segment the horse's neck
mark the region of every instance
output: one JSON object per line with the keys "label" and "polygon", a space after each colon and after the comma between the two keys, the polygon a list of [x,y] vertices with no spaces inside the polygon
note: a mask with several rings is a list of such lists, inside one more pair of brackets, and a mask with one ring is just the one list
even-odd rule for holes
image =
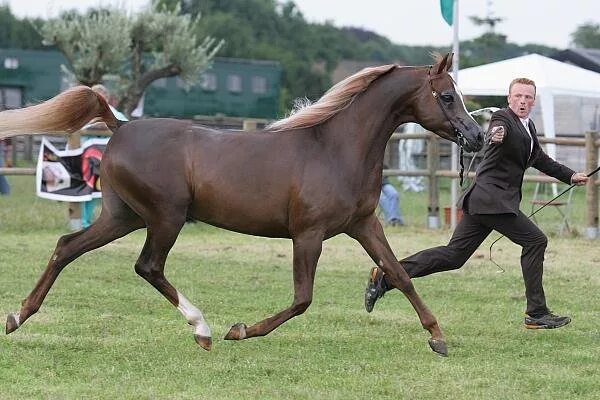
{"label": "horse's neck", "polygon": [[372,83],[368,89],[357,97],[351,105],[333,118],[329,123],[332,128],[329,137],[339,151],[347,153],[348,158],[354,160],[363,168],[373,168],[382,163],[386,145],[391,135],[400,124],[413,120],[412,113],[412,100],[416,93],[422,85],[421,71],[414,69],[394,71]]}

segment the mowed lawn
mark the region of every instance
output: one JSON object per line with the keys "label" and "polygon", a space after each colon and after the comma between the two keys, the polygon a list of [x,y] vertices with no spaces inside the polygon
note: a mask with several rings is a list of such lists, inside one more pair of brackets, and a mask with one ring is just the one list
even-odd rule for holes
{"label": "mowed lawn", "polygon": [[[417,290],[438,319],[447,339],[450,356],[442,359],[427,347],[428,333],[421,328],[414,310],[400,292],[389,292],[369,315],[363,308],[363,292],[371,262],[361,246],[343,235],[325,242],[317,273],[313,303],[306,313],[287,322],[268,336],[237,342],[221,339],[235,322],[254,323],[287,307],[292,302],[291,241],[239,235],[201,224],[187,224],[167,261],[166,274],[173,284],[203,311],[213,333],[213,351],[207,352],[198,347],[184,318],[153,288],[135,274],[133,267],[146,235],[142,230],[81,257],[64,270],[38,313],[13,334],[0,337],[0,399],[480,399],[600,399],[600,314],[599,241],[581,238],[583,191],[574,196],[575,236],[555,237],[553,210],[543,211],[542,224],[550,236],[544,279],[550,308],[573,317],[571,325],[557,330],[535,331],[523,329],[524,291],[519,263],[520,249],[505,239],[494,246],[494,259],[506,270],[502,274],[487,258],[487,249],[496,235],[491,236],[461,270],[413,280]],[[17,310],[45,267],[59,236],[66,233],[66,205],[34,197],[31,177],[10,177],[13,195],[0,198],[0,316]],[[425,248],[446,243],[451,233],[448,229],[429,230],[424,227],[427,194],[402,193],[407,226],[385,230],[398,258]]]}

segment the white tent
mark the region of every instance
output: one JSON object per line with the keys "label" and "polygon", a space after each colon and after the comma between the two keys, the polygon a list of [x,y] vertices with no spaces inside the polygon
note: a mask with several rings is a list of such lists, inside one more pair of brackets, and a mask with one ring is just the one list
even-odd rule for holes
{"label": "white tent", "polygon": [[[516,77],[525,77],[535,81],[537,90],[537,105],[541,107],[544,136],[551,138],[555,137],[554,108],[554,95],[565,95],[600,98],[600,74],[575,66],[536,54],[531,54],[524,56],[518,57],[475,67],[459,70],[458,79],[458,85],[464,95],[485,96],[507,96],[510,82]],[[556,145],[548,145],[547,150],[551,157],[556,158]]]}

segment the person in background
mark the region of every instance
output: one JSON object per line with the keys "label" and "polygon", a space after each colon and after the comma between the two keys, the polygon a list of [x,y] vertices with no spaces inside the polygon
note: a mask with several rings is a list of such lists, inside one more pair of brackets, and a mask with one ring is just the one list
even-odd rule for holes
{"label": "person in background", "polygon": [[[106,100],[109,105],[109,107],[113,114],[116,118],[122,121],[128,121],[129,119],[122,113],[115,108],[117,101],[116,97],[112,96],[104,85],[100,84],[96,84],[91,87],[93,91],[99,94]],[[102,123],[98,123],[103,125],[105,129],[109,129]]]}
{"label": "person in background", "polygon": [[[379,205],[383,213],[386,224],[393,226],[400,226],[404,225],[403,219],[401,215],[399,201],[399,195],[396,189],[389,181],[389,177],[384,176],[382,180],[381,192],[380,193]],[[388,168],[385,165],[384,168]]]}
{"label": "person in background", "polygon": [[[96,152],[89,157],[85,157],[86,153],[82,154],[85,164],[82,168],[84,175],[91,173],[95,176],[83,176],[89,184],[93,186],[96,190],[100,190],[100,183],[97,174],[99,170],[99,163],[102,156],[101,152]],[[81,203],[81,218],[82,228],[86,228],[91,225],[94,215],[95,209],[99,202],[99,199],[95,198]],[[98,84],[91,87],[92,90],[100,95],[107,101],[112,112],[117,119],[124,121],[128,120],[126,116],[114,108],[115,98],[111,97],[107,88],[104,85]],[[87,134],[81,137],[82,142],[91,138],[95,130],[108,131],[108,128],[104,122],[94,122],[85,126],[81,131]]]}
{"label": "person in background", "polygon": [[[0,168],[5,167],[11,167],[10,156],[10,151],[11,147],[10,143],[10,139],[5,140],[0,140]],[[0,175],[0,195],[10,195],[10,186],[7,179],[5,175]]]}
{"label": "person in background", "polygon": [[[459,199],[457,207],[463,209],[463,217],[457,226],[448,245],[424,250],[399,261],[409,277],[420,277],[439,272],[461,268],[490,233],[495,230],[522,247],[521,266],[525,285],[526,311],[524,326],[529,329],[547,329],[563,327],[571,321],[570,317],[553,314],[547,306],[542,281],[544,256],[547,244],[547,237],[519,208],[523,178],[526,168],[533,167],[567,184],[584,185],[588,180],[587,174],[576,172],[550,158],[542,149],[537,139],[535,126],[529,116],[535,102],[536,88],[534,81],[526,78],[516,78],[509,84],[508,107],[495,112],[492,116],[487,134],[487,141],[482,160],[477,169],[475,179]],[[384,274],[380,268],[374,267],[371,272],[365,293],[365,309],[371,313],[377,300],[393,287],[388,280],[399,280]],[[494,320],[492,316],[484,316],[486,322]]]}

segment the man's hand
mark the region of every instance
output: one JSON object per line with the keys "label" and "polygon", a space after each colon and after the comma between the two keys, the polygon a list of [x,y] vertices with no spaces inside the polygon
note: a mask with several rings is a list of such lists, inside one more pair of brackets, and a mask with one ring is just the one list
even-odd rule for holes
{"label": "man's hand", "polygon": [[496,126],[492,128],[491,128],[490,132],[489,143],[495,144],[502,143],[504,139],[505,133],[505,131],[504,126],[499,125],[501,126]]}
{"label": "man's hand", "polygon": [[576,184],[577,186],[581,186],[586,184],[589,178],[586,174],[581,172],[576,172],[578,173],[573,174],[571,178],[571,182],[572,184]]}

